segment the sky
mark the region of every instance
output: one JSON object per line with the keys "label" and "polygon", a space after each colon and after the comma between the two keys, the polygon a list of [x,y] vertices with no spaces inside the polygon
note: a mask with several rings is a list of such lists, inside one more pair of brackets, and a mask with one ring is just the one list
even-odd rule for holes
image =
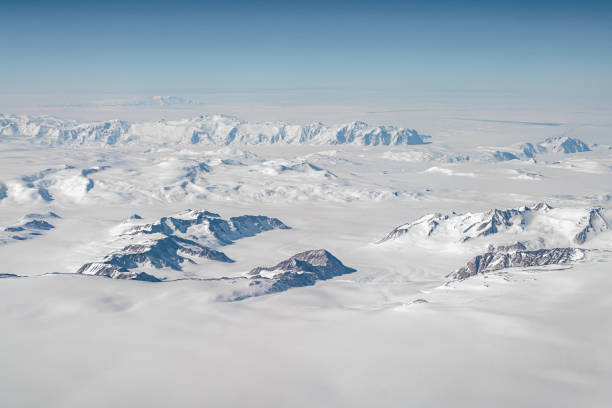
{"label": "sky", "polygon": [[386,1],[285,2],[105,1],[42,2],[0,0],[0,50],[0,99],[30,94],[119,93],[190,94],[212,90],[229,94],[248,91],[265,99],[266,91],[285,90],[305,99],[370,97],[392,101],[400,96],[432,93],[513,95],[522,99],[545,98],[607,99],[612,92],[612,6],[605,2],[585,1],[490,1]]}

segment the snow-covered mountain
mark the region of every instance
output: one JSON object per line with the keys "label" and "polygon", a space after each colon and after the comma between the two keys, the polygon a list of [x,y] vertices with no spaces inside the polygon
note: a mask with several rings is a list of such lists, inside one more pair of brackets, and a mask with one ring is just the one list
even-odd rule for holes
{"label": "snow-covered mountain", "polygon": [[196,263],[203,259],[222,262],[234,262],[228,256],[215,248],[230,244],[235,240],[275,229],[290,229],[286,225],[276,218],[246,215],[224,220],[217,214],[203,210],[189,210],[169,217],[163,217],[153,223],[145,224],[139,223],[140,217],[135,215],[112,231],[111,241],[99,244],[110,249],[100,260],[84,264],[77,270],[79,274],[104,276],[119,279],[129,279],[155,281],[163,280],[168,275],[162,272],[158,273],[156,269],[168,269],[181,272],[183,262]]}
{"label": "snow-covered mountain", "polygon": [[132,123],[117,120],[104,122],[82,123],[71,121],[63,121],[49,117],[10,116],[0,115],[0,137],[24,138],[38,144],[51,145],[96,143],[106,145],[145,143],[149,145],[189,145],[194,144],[222,146],[236,144],[309,144],[318,145],[351,144],[368,146],[381,145],[411,145],[424,144],[427,136],[419,134],[416,130],[400,128],[393,126],[370,126],[363,122],[354,122],[342,125],[330,126],[319,123],[308,125],[293,125],[282,122],[253,123],[240,120],[234,117],[221,115],[205,115],[185,120]]}
{"label": "snow-covered mountain", "polygon": [[457,280],[462,280],[478,274],[490,272],[513,267],[529,267],[551,265],[558,265],[571,263],[584,259],[586,251],[579,248],[557,248],[532,250],[528,250],[522,243],[518,242],[512,246],[492,247],[485,253],[474,257],[465,266],[450,274],[447,277]]}
{"label": "snow-covered mountain", "polygon": [[257,165],[253,165],[252,171],[257,171],[269,176],[280,176],[278,175],[289,176],[294,175],[308,179],[313,178],[334,179],[338,177],[335,174],[308,161],[299,159],[295,159],[291,160],[269,160]]}
{"label": "snow-covered mountain", "polygon": [[588,145],[579,139],[566,136],[557,136],[548,138],[538,143],[527,142],[500,148],[482,148],[486,151],[480,156],[482,161],[500,162],[505,161],[518,160],[535,159],[537,155],[548,153],[559,153],[568,154],[591,151]]}
{"label": "snow-covered mountain", "polygon": [[338,259],[325,249],[319,249],[317,250],[311,250],[299,253],[271,267],[259,267],[255,268],[249,272],[249,276],[253,281],[250,286],[255,288],[254,294],[263,294],[286,291],[290,288],[308,286],[314,285],[318,280],[326,280],[346,274],[355,272],[356,270],[346,266]]}
{"label": "snow-covered mountain", "polygon": [[553,208],[543,202],[531,207],[524,206],[519,208],[505,209],[492,209],[485,212],[460,214],[453,212],[449,214],[434,213],[426,215],[414,221],[397,227],[378,242],[381,243],[397,239],[408,240],[418,245],[426,245],[428,240],[434,243],[462,243],[480,238],[500,235],[516,237],[520,236],[531,241],[534,245],[544,246],[548,243],[571,245],[580,245],[599,233],[610,230],[610,225],[602,208]]}
{"label": "snow-covered mountain", "polygon": [[550,137],[546,139],[542,142],[538,144],[539,148],[549,152],[573,153],[590,151],[591,149],[582,141],[578,139],[572,138],[568,136],[559,136],[555,137]]}
{"label": "snow-covered mountain", "polygon": [[59,219],[61,217],[52,211],[45,214],[38,214],[36,213],[28,214],[23,217],[16,223],[2,229],[0,233],[0,244],[7,243],[13,240],[21,241],[34,238],[41,236],[44,232],[55,228],[55,225],[51,224],[49,220]]}

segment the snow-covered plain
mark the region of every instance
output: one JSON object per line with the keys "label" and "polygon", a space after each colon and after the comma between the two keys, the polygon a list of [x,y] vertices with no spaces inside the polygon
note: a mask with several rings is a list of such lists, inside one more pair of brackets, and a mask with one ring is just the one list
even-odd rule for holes
{"label": "snow-covered plain", "polygon": [[[8,115],[0,117],[0,393],[4,406],[104,407],[111,406],[364,406],[512,406],[606,407],[611,401],[612,360],[608,357],[612,336],[612,211],[612,149],[600,141],[568,136],[549,127],[519,125],[521,138],[501,132],[508,124],[485,123],[493,145],[466,142],[477,123],[463,120],[461,128],[440,132],[354,122],[343,125],[294,125],[277,122],[254,123],[226,116],[201,116],[191,119],[156,122],[78,122]],[[529,250],[564,247],[584,249],[584,255],[562,264],[494,269],[459,281],[448,277],[477,255],[519,241]],[[339,271],[329,257],[304,263],[293,255],[325,248],[348,268]],[[112,278],[83,273],[82,265],[105,263],[114,267]],[[289,228],[269,227],[265,219],[240,218],[246,214],[275,218]],[[202,248],[222,253],[234,263],[203,255]],[[134,272],[143,272],[161,282],[139,280]],[[248,273],[258,267],[273,271],[254,276]],[[194,221],[204,210],[215,214]],[[268,290],[281,280],[283,290]],[[274,266],[286,268],[281,279]]]}

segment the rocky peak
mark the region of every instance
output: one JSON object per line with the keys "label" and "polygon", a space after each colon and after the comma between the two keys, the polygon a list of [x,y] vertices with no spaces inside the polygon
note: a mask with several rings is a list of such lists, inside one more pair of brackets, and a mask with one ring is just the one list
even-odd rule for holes
{"label": "rocky peak", "polygon": [[590,209],[587,215],[582,218],[579,223],[581,230],[575,235],[574,240],[577,244],[582,244],[592,235],[609,230],[610,226],[603,214],[603,208],[599,207]]}
{"label": "rocky peak", "polygon": [[[317,280],[327,280],[342,275],[355,272],[356,270],[346,266],[338,259],[325,249],[318,249],[299,253],[271,267],[261,267],[255,268],[249,272],[249,276],[254,280],[264,280],[268,284],[265,290],[265,293],[277,292],[286,290],[293,287],[307,286],[314,285]],[[254,284],[262,284],[258,281]]]}
{"label": "rocky peak", "polygon": [[513,267],[527,267],[551,265],[571,263],[580,260],[584,258],[586,251],[578,248],[562,248],[542,249],[530,251],[525,249],[524,245],[518,243],[513,245],[494,248],[484,254],[478,255],[471,259],[465,266],[446,276],[456,280],[462,280],[478,274],[490,272]]}

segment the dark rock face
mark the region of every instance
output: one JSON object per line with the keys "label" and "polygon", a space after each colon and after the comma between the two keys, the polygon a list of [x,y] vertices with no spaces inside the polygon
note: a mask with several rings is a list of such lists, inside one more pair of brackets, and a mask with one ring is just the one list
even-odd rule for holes
{"label": "dark rock face", "polygon": [[33,220],[24,224],[24,227],[29,229],[48,230],[55,228],[55,227],[46,221],[42,220]]}
{"label": "dark rock face", "polygon": [[[488,211],[484,221],[478,224],[473,224],[464,231],[464,233],[468,232],[474,227],[478,233],[477,233],[476,237],[487,236],[499,232],[500,227],[510,227],[514,225],[513,217],[524,215],[525,212],[531,211],[527,206],[524,210],[518,209],[511,209],[503,210],[495,209]],[[524,225],[524,220],[521,216],[520,223]],[[464,241],[470,239],[470,237],[465,237]]]}
{"label": "dark rock face", "polygon": [[323,249],[319,249],[304,252],[297,254],[286,260],[272,267],[259,267],[248,272],[252,279],[266,279],[272,281],[271,285],[267,288],[266,293],[280,292],[295,287],[309,286],[314,285],[317,280],[325,280],[346,274],[355,272],[356,270],[346,266],[329,252]]}
{"label": "dark rock face", "polygon": [[111,167],[107,165],[104,166],[102,166],[85,169],[82,169],[81,173],[83,177],[87,177],[88,175],[96,173],[107,169]]}
{"label": "dark rock face", "polygon": [[475,257],[468,262],[467,265],[448,275],[447,277],[458,280],[462,280],[478,274],[514,267],[529,267],[571,263],[584,258],[586,250],[576,248],[562,248],[542,249],[530,251],[524,249],[524,245],[515,245],[516,246],[506,247],[500,247]]}
{"label": "dark rock face", "polygon": [[604,208],[594,208],[589,211],[589,213],[580,221],[579,225],[583,228],[575,235],[574,240],[577,244],[583,244],[589,237],[591,235],[609,230],[610,226],[606,219],[602,213]]}
{"label": "dark rock face", "polygon": [[142,272],[132,272],[125,268],[107,263],[90,263],[84,265],[80,268],[78,273],[85,273],[92,275],[125,280],[137,280],[151,282],[161,282],[162,280],[152,275]]}
{"label": "dark rock face", "polygon": [[209,173],[211,170],[209,166],[207,164],[203,163],[199,163],[199,164],[189,167],[185,168],[186,172],[185,177],[192,183],[196,183],[198,177],[203,173]]}
{"label": "dark rock face", "polygon": [[223,245],[231,244],[234,240],[255,235],[262,232],[277,229],[291,229],[278,219],[262,216],[255,216],[247,215],[230,218],[229,222],[220,218],[218,214],[206,211],[196,211],[188,210],[188,216],[176,217],[163,217],[158,221],[154,223],[136,227],[128,234],[151,234],[160,233],[166,235],[172,235],[176,233],[187,233],[190,228],[196,226],[200,226],[204,230],[198,232],[201,233],[209,234]]}
{"label": "dark rock face", "polygon": [[514,243],[509,245],[503,245],[495,246],[490,244],[487,249],[487,252],[493,252],[497,251],[502,252],[511,252],[515,251],[526,250],[527,249],[525,245],[521,242],[518,241]]}
{"label": "dark rock face", "polygon": [[[159,269],[168,268],[181,272],[183,262],[196,263],[196,259],[206,259],[221,262],[235,262],[224,253],[211,248],[210,245],[230,245],[234,240],[255,235],[261,232],[276,229],[290,229],[278,219],[261,216],[248,216],[233,217],[228,221],[221,219],[219,215],[208,211],[190,210],[173,216],[163,217],[151,224],[135,225],[116,238],[120,241],[125,240],[130,243],[117,251],[110,252],[101,261],[86,263],[76,273],[111,277],[118,279],[134,279],[152,281],[160,281],[156,276],[134,272],[139,268],[146,266]],[[135,215],[129,219],[137,222],[142,217]]]}
{"label": "dark rock face", "polygon": [[261,232],[277,229],[285,230],[291,228],[286,225],[276,218],[272,218],[261,216],[243,215],[245,216],[234,217],[230,218],[230,222],[232,229],[237,235],[234,239],[241,237],[246,237],[253,236]]}
{"label": "dark rock face", "polygon": [[46,214],[37,214],[33,213],[25,215],[17,224],[4,228],[3,231],[10,233],[10,236],[4,239],[0,235],[0,243],[6,243],[9,239],[21,241],[31,239],[41,235],[44,232],[55,228],[54,225],[47,221],[48,220],[62,218],[53,212],[50,212]]}
{"label": "dark rock face", "polygon": [[526,158],[535,158],[536,154],[537,154],[541,151],[537,148],[531,143],[528,142],[521,145],[520,144],[520,148],[523,154]]}
{"label": "dark rock face", "polygon": [[[144,264],[151,265],[159,269],[166,267],[176,270],[182,270],[180,264],[189,259],[186,255],[199,257],[222,262],[235,262],[221,252],[208,248],[190,240],[174,236],[168,237],[154,241],[150,244],[134,245],[127,246],[115,253],[107,255],[102,263],[89,263],[82,266],[76,273],[114,277],[117,272],[127,272]],[[131,279],[121,275],[121,279]]]}

